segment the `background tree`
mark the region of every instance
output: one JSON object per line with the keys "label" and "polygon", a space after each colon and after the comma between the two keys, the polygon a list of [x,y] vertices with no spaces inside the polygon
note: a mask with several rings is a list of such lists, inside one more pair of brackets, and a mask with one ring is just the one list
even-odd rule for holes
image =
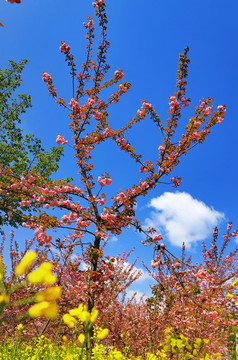
{"label": "background tree", "polygon": [[[23,131],[19,126],[21,123],[21,115],[26,112],[27,108],[31,107],[31,99],[30,95],[20,94],[15,98],[15,94],[16,90],[20,85],[22,81],[21,76],[24,66],[28,60],[23,60],[18,63],[9,60],[9,67],[4,70],[0,70],[0,160],[2,175],[3,187],[9,184],[7,174],[11,173],[17,180],[23,175],[30,174],[33,170],[39,172],[45,179],[49,179],[53,172],[56,172],[58,168],[58,162],[63,152],[63,147],[59,146],[54,146],[49,151],[45,151],[41,145],[41,141],[31,134],[24,135]],[[16,211],[12,211],[9,215],[9,209],[16,209],[22,198],[16,193],[10,197],[2,191],[0,197],[0,226],[4,225],[8,225],[16,227],[22,224],[23,220],[23,211],[19,209]]]}

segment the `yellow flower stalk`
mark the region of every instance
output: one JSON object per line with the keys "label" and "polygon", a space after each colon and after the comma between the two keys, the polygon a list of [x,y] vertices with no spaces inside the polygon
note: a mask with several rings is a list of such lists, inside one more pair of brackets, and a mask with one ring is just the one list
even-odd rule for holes
{"label": "yellow flower stalk", "polygon": [[98,333],[97,336],[98,339],[101,340],[105,339],[108,335],[109,333],[109,329],[104,329]]}
{"label": "yellow flower stalk", "polygon": [[68,344],[68,339],[66,335],[63,335],[62,338],[63,342],[63,346],[66,348]]}
{"label": "yellow flower stalk", "polygon": [[34,261],[36,259],[37,255],[35,251],[30,250],[30,251],[27,252],[21,260],[19,264],[16,266],[15,271],[16,275],[21,275],[25,273],[25,272],[28,268]]}
{"label": "yellow flower stalk", "polygon": [[57,317],[58,313],[58,306],[56,302],[53,302],[43,301],[41,302],[36,304],[31,307],[28,311],[29,315],[34,318],[35,317],[44,316],[48,319],[53,319]]}
{"label": "yellow flower stalk", "polygon": [[84,311],[80,314],[79,318],[82,322],[86,322],[89,321],[91,316],[89,312],[85,311]]}
{"label": "yellow flower stalk", "polygon": [[41,302],[30,307],[30,309],[28,311],[29,315],[34,318],[35,317],[42,316],[45,310],[49,306],[49,302],[45,301],[44,301],[42,302]]}
{"label": "yellow flower stalk", "polygon": [[64,314],[63,316],[63,320],[66,325],[70,328],[72,328],[77,324],[77,320],[72,316],[68,314]]}
{"label": "yellow flower stalk", "polygon": [[37,302],[46,301],[52,301],[56,300],[61,297],[62,292],[61,288],[57,286],[55,286],[47,289],[36,294],[36,300]]}
{"label": "yellow flower stalk", "polygon": [[0,257],[0,282],[3,278],[4,274],[4,268],[2,263],[2,259]]}
{"label": "yellow flower stalk", "polygon": [[48,319],[55,319],[58,315],[58,305],[55,301],[51,301],[53,302],[50,302],[48,307],[44,310],[43,315]]}
{"label": "yellow flower stalk", "polygon": [[69,314],[72,316],[75,316],[80,319],[80,317],[82,313],[84,310],[83,304],[81,304],[77,307],[79,308],[76,308],[69,310]]}
{"label": "yellow flower stalk", "polygon": [[52,270],[53,265],[51,263],[47,262],[43,263],[37,269],[33,271],[28,275],[28,279],[30,283],[34,284],[41,283],[45,284],[50,285],[54,284],[57,280],[57,278],[53,275]]}
{"label": "yellow flower stalk", "polygon": [[95,308],[93,308],[91,314],[90,322],[91,321],[93,324],[96,320],[98,315],[98,310]]}

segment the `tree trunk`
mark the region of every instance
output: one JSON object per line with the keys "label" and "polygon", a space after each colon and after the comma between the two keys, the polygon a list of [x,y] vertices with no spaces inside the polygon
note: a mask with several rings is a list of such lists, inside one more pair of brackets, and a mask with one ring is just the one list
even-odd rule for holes
{"label": "tree trunk", "polygon": [[[93,245],[92,251],[90,256],[91,258],[91,270],[89,287],[88,296],[88,312],[91,313],[93,308],[94,308],[95,296],[94,292],[92,290],[91,286],[91,282],[96,280],[95,279],[96,275],[99,256],[100,240],[101,239],[99,236],[95,236],[94,247]],[[92,358],[92,350],[94,347],[94,338],[93,340],[94,332],[94,328],[93,323],[90,329],[85,336],[86,357],[87,360],[91,360]]]}

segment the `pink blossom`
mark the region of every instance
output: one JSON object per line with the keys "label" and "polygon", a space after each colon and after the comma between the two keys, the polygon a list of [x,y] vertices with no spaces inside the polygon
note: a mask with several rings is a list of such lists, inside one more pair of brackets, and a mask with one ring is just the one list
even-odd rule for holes
{"label": "pink blossom", "polygon": [[126,143],[124,138],[120,138],[122,139],[117,139],[116,142],[118,144],[122,150],[129,149],[130,147],[131,146],[127,143]]}
{"label": "pink blossom", "polygon": [[76,101],[73,97],[69,103],[69,106],[73,108],[72,109],[74,113],[75,115],[75,113],[79,113],[80,112],[80,108],[78,102],[79,101]]}
{"label": "pink blossom", "polygon": [[146,167],[140,166],[140,171],[141,173],[145,173],[149,171],[148,170]]}
{"label": "pink blossom", "polygon": [[66,54],[70,52],[70,46],[67,46],[67,43],[64,42],[60,47],[60,50],[61,52]]}
{"label": "pink blossom", "polygon": [[110,136],[111,132],[112,131],[108,128],[105,128],[104,132],[103,130],[103,135],[106,136]]}
{"label": "pink blossom", "polygon": [[195,140],[199,140],[201,137],[201,135],[199,133],[195,132],[192,134],[192,138]]}
{"label": "pink blossom", "polygon": [[199,269],[197,273],[196,272],[196,276],[200,279],[204,279],[207,278],[207,274],[208,276],[207,272],[201,269]]}
{"label": "pink blossom", "polygon": [[116,72],[115,70],[114,77],[118,79],[122,79],[124,76],[124,75],[121,71],[117,70]]}
{"label": "pink blossom", "polygon": [[22,206],[27,206],[31,204],[31,200],[22,200],[19,204]]}
{"label": "pink blossom", "polygon": [[200,104],[200,108],[204,109],[206,105],[204,101]]}
{"label": "pink blossom", "polygon": [[99,175],[97,182],[98,180],[98,183],[102,186],[110,185],[112,181],[111,179],[107,178],[102,179]]}
{"label": "pink blossom", "polygon": [[197,120],[199,121],[195,121],[194,124],[198,129],[201,125],[202,124],[201,121]]}
{"label": "pink blossom", "polygon": [[96,110],[93,116],[96,120],[100,120],[100,118],[102,114],[101,112],[97,111]]}
{"label": "pink blossom", "polygon": [[126,93],[128,90],[128,88],[124,86],[121,84],[120,83],[119,88],[123,93]]}
{"label": "pink blossom", "polygon": [[92,98],[88,98],[87,100],[87,104],[92,107],[95,103],[95,102]]}
{"label": "pink blossom", "polygon": [[232,223],[228,223],[227,228],[228,231],[231,230],[232,226]]}
{"label": "pink blossom", "polygon": [[147,189],[149,186],[146,181],[142,181],[141,183],[140,181],[140,186],[145,189]]}
{"label": "pink blossom", "polygon": [[28,176],[28,181],[30,182],[34,182],[35,181],[35,177],[31,175]]}
{"label": "pink blossom", "polygon": [[177,98],[174,96],[170,96],[169,100],[170,110],[172,112],[177,112],[177,110],[175,110],[175,107],[179,105]]}
{"label": "pink blossom", "polygon": [[146,116],[146,113],[142,112],[144,111],[138,110],[137,112],[137,116],[141,117],[143,120]]}
{"label": "pink blossom", "polygon": [[151,260],[151,267],[154,269],[158,266],[160,262],[156,262],[153,260]]}
{"label": "pink blossom", "polygon": [[64,136],[62,136],[58,134],[56,139],[56,143],[60,145],[61,143],[63,145],[68,143],[68,141],[65,141]]}
{"label": "pink blossom", "polygon": [[149,109],[153,106],[151,104],[144,102],[142,105],[141,110],[143,111],[147,109]]}
{"label": "pink blossom", "polygon": [[165,147],[163,146],[159,146],[158,150],[162,152],[163,151],[164,152],[165,151]]}
{"label": "pink blossom", "polygon": [[62,216],[62,222],[67,222],[69,219],[68,214],[67,216],[66,214]]}
{"label": "pink blossom", "polygon": [[20,4],[21,2],[21,0],[5,0],[8,2],[13,3],[11,4],[15,3]]}
{"label": "pink blossom", "polygon": [[217,117],[217,124],[220,124],[223,120],[221,117]]}
{"label": "pink blossom", "polygon": [[15,191],[19,188],[19,185],[17,184],[12,184],[11,187],[12,190]]}
{"label": "pink blossom", "polygon": [[106,198],[101,198],[103,199],[98,200],[98,203],[102,206],[103,206],[106,200]]}
{"label": "pink blossom", "polygon": [[188,107],[189,106],[189,102],[188,99],[185,98],[185,97],[181,97],[183,98],[181,99],[183,103],[183,107]]}
{"label": "pink blossom", "polygon": [[92,28],[94,24],[92,18],[90,21],[89,19],[88,26],[90,28]]}
{"label": "pink blossom", "polygon": [[211,111],[213,107],[211,106],[209,106],[205,109],[203,109],[203,114],[206,116],[211,114]]}
{"label": "pink blossom", "polygon": [[173,182],[173,186],[176,187],[180,186],[181,182],[181,179],[176,177],[172,177],[170,180]]}
{"label": "pink blossom", "polygon": [[160,235],[155,235],[153,238],[153,240],[154,242],[162,240],[164,238]]}
{"label": "pink blossom", "polygon": [[89,23],[83,23],[83,25],[86,29],[89,28],[93,28],[94,24],[92,19],[91,19],[87,22]]}
{"label": "pink blossom", "polygon": [[52,79],[51,75],[45,72],[43,72],[42,77],[42,78],[44,82],[48,82],[52,80]]}
{"label": "pink blossom", "polygon": [[219,111],[223,111],[223,115],[226,111],[226,110],[224,106],[222,105],[218,105],[217,110]]}

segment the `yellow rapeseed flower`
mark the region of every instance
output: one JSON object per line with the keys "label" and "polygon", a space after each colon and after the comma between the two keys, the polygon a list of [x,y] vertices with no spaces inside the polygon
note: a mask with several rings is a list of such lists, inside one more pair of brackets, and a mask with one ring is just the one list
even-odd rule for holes
{"label": "yellow rapeseed flower", "polygon": [[15,273],[18,275],[20,275],[24,274],[27,269],[33,262],[36,259],[37,255],[35,251],[34,251],[31,250],[27,252],[21,260],[19,264],[17,265],[15,269]]}
{"label": "yellow rapeseed flower", "polygon": [[35,270],[31,272],[28,276],[28,278],[29,282],[33,284],[40,283],[51,285],[55,283],[57,280],[57,278],[53,275],[52,270],[53,265],[51,263],[47,262],[43,263]]}
{"label": "yellow rapeseed flower", "polygon": [[108,335],[109,333],[109,329],[102,329],[104,330],[100,331],[101,332],[97,334],[97,338],[100,340],[101,340],[105,339]]}
{"label": "yellow rapeseed flower", "polygon": [[82,344],[85,342],[85,336],[82,332],[78,337],[79,342]]}
{"label": "yellow rapeseed flower", "polygon": [[232,282],[232,286],[235,287],[238,285],[238,280],[236,278],[236,280]]}
{"label": "yellow rapeseed flower", "polygon": [[37,302],[46,301],[51,301],[56,300],[61,297],[62,292],[61,288],[57,286],[53,287],[51,287],[47,289],[36,294],[36,300]]}
{"label": "yellow rapeseed flower", "polygon": [[64,314],[63,316],[63,320],[66,325],[70,328],[72,328],[77,324],[77,320],[72,316],[68,314]]}
{"label": "yellow rapeseed flower", "polygon": [[226,296],[230,298],[233,298],[233,295],[231,293],[227,293],[227,295]]}
{"label": "yellow rapeseed flower", "polygon": [[16,327],[17,330],[20,331],[22,330],[24,326],[22,325],[24,324],[18,324]]}

